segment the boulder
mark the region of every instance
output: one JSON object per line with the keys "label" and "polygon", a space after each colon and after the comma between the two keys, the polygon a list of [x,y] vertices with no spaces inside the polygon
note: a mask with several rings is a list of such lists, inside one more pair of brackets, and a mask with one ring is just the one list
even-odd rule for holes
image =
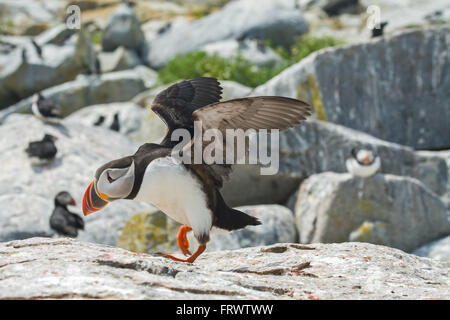
{"label": "boulder", "polygon": [[66,118],[67,121],[81,123],[87,126],[93,126],[99,118],[101,116],[105,117],[103,122],[100,126],[105,128],[109,128],[113,122],[114,116],[117,112],[118,113],[120,128],[120,133],[130,138],[137,134],[141,130],[141,126],[143,123],[143,118],[145,118],[150,111],[130,102],[124,102],[120,103],[113,103],[89,106],[81,109],[73,113]]}
{"label": "boulder", "polygon": [[[440,115],[448,113],[450,82],[450,73],[442,71],[449,69],[450,57],[448,34],[450,30],[449,26],[431,28],[417,29],[410,30],[360,44],[323,49],[312,54],[254,90],[253,95],[278,95],[296,98],[307,101],[313,105],[318,119],[325,120],[363,131],[385,140],[409,146],[418,149],[443,149],[450,148],[450,127],[446,118]],[[410,75],[420,75],[415,78]]]}
{"label": "boulder", "polygon": [[450,262],[450,235],[443,238],[424,245],[412,252],[414,254],[419,256],[426,257],[443,261]]}
{"label": "boulder", "polygon": [[118,71],[133,68],[141,64],[141,62],[138,56],[135,51],[127,49],[123,47],[119,47],[112,52],[100,52],[98,56],[100,64],[101,73]]}
{"label": "boulder", "polygon": [[194,22],[187,26],[174,29],[170,29],[159,36],[149,41],[147,60],[148,64],[155,68],[160,68],[178,54],[186,53],[198,50],[206,44],[224,40],[237,39],[270,39],[276,45],[288,46],[295,41],[295,37],[306,32],[308,28],[301,11],[297,6],[296,1],[288,0],[273,1],[269,0],[246,0],[244,1],[233,1],[225,5],[222,9]]}
{"label": "boulder", "polygon": [[276,63],[281,61],[282,59],[276,52],[269,47],[265,46],[263,40],[252,40],[248,39],[243,41],[238,41],[234,39],[227,40],[211,43],[204,46],[200,49],[210,55],[218,55],[224,58],[232,58],[240,56],[258,66],[269,65],[273,65]]}
{"label": "boulder", "polygon": [[450,234],[450,215],[442,201],[421,182],[413,178],[379,174],[366,179],[353,177],[349,174],[341,174],[330,172],[327,172],[311,176],[302,183],[299,190],[295,207],[296,224],[300,235],[300,243],[361,241],[384,245],[400,249],[409,252],[424,244],[443,236]]}
{"label": "boulder", "polygon": [[[67,115],[85,106],[115,102],[121,102],[129,100],[149,87],[155,84],[157,80],[157,76],[155,72],[143,66],[139,66],[133,69],[97,75],[79,75],[75,80],[53,87],[47,89],[42,92],[43,96],[54,100],[61,106],[63,114]],[[31,96],[9,107],[0,113],[0,124],[5,117],[14,112],[31,112]]]}
{"label": "boulder", "polygon": [[[57,193],[64,190],[69,192],[77,202],[77,206],[68,208],[74,212],[82,215],[81,205],[84,192],[92,179],[96,169],[104,163],[113,159],[132,154],[137,150],[138,145],[130,141],[118,133],[102,128],[89,127],[75,122],[63,121],[61,126],[47,125],[31,116],[0,126],[0,160],[3,164],[0,174],[0,242],[37,236],[51,236],[55,234],[49,227],[49,219],[54,207],[54,198]],[[149,204],[132,201],[120,200],[108,206],[99,214],[94,214],[84,218],[86,224],[85,229],[78,235],[79,239],[112,245],[116,245],[123,227],[130,216],[139,211],[151,208]],[[24,150],[30,141],[40,140],[46,132],[57,137],[56,145],[58,152],[54,161],[45,165],[35,165],[28,157]]]}
{"label": "boulder", "polygon": [[[42,48],[42,57],[39,57],[30,40],[22,41],[16,48],[5,57],[5,63],[0,70],[0,81],[1,85],[0,94],[0,109],[12,104],[37,92],[64,82],[74,80],[78,73],[93,71],[95,56],[89,37],[83,32],[79,32],[65,40],[64,43],[58,45],[51,43],[40,43],[39,37],[36,41]],[[26,60],[23,60],[22,55],[23,50],[25,50]]]}
{"label": "boulder", "polygon": [[252,299],[256,300],[285,299],[450,299],[448,263],[411,255],[392,248],[362,243],[320,244],[308,245],[286,244],[204,253],[192,264],[171,261],[165,258],[130,252],[123,249],[69,239],[32,238],[25,240],[0,243],[0,299],[177,299],[208,300],[212,299],[233,300]]}
{"label": "boulder", "polygon": [[381,161],[380,172],[390,174],[413,177],[421,181],[434,192],[443,197],[449,194],[449,188],[448,167],[444,158],[436,152],[416,152],[411,148],[384,141],[364,133],[331,123],[311,119],[304,122],[299,126],[287,130],[280,133],[279,156],[279,171],[274,175],[261,175],[259,165],[235,165],[229,181],[225,183],[223,191],[224,197],[233,206],[250,204],[273,203],[285,203],[298,187],[300,181],[313,174],[327,171],[342,172],[347,172],[345,161],[350,156],[352,148],[372,148],[379,154]]}
{"label": "boulder", "polygon": [[121,4],[109,19],[102,33],[102,47],[103,51],[115,51],[120,45],[126,48],[140,53],[143,47],[145,39],[144,35],[141,29],[135,13],[133,9],[127,5]]}

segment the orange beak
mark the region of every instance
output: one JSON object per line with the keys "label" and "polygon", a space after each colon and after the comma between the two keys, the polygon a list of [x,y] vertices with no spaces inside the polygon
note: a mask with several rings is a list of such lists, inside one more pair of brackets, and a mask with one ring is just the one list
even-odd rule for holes
{"label": "orange beak", "polygon": [[363,163],[367,165],[370,163],[370,160],[368,155],[366,155],[363,160]]}
{"label": "orange beak", "polygon": [[84,216],[86,216],[90,214],[98,211],[105,207],[109,202],[102,199],[97,193],[95,189],[94,182],[96,181],[92,181],[88,187],[84,195],[83,200],[82,207]]}

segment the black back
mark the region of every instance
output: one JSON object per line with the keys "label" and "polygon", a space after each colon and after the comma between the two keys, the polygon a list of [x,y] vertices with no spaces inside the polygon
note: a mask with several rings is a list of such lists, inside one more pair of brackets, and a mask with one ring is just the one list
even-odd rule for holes
{"label": "black back", "polygon": [[52,118],[62,118],[62,114],[60,109],[57,103],[50,99],[46,99],[40,94],[38,94],[39,98],[38,99],[37,105],[40,113],[45,117]]}
{"label": "black back", "polygon": [[105,116],[101,115],[100,115],[96,122],[95,121],[94,126],[99,126],[104,122],[105,118]]}
{"label": "black back", "polygon": [[387,22],[384,22],[380,23],[380,28],[373,28],[372,31],[372,38],[382,36],[383,34],[383,33],[385,26],[389,23]]}

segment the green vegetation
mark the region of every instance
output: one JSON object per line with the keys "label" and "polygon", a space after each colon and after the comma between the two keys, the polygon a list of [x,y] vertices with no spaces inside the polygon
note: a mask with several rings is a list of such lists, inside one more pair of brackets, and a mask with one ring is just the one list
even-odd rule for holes
{"label": "green vegetation", "polygon": [[344,43],[331,37],[322,37],[318,38],[309,36],[303,36],[289,49],[279,47],[275,48],[268,41],[266,44],[274,49],[284,60],[274,65],[257,66],[240,56],[232,58],[224,58],[217,55],[209,55],[202,51],[179,55],[167,63],[165,67],[159,71],[159,81],[162,83],[171,83],[182,79],[186,79],[203,76],[214,77],[223,80],[231,80],[250,87],[255,87],[266,82],[291,65],[296,63],[311,53],[320,49]]}
{"label": "green vegetation", "polygon": [[95,44],[101,44],[102,42],[102,32],[101,30],[97,30],[90,33],[91,41]]}

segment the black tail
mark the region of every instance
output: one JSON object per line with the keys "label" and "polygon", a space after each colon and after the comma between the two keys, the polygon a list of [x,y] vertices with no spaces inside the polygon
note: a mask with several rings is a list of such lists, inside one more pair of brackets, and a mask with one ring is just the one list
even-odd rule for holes
{"label": "black tail", "polygon": [[217,204],[216,209],[214,213],[215,219],[213,225],[219,228],[231,231],[234,230],[241,229],[249,225],[260,225],[261,223],[258,219],[245,213],[235,209],[228,207],[220,193],[217,190],[216,194],[217,200]]}

